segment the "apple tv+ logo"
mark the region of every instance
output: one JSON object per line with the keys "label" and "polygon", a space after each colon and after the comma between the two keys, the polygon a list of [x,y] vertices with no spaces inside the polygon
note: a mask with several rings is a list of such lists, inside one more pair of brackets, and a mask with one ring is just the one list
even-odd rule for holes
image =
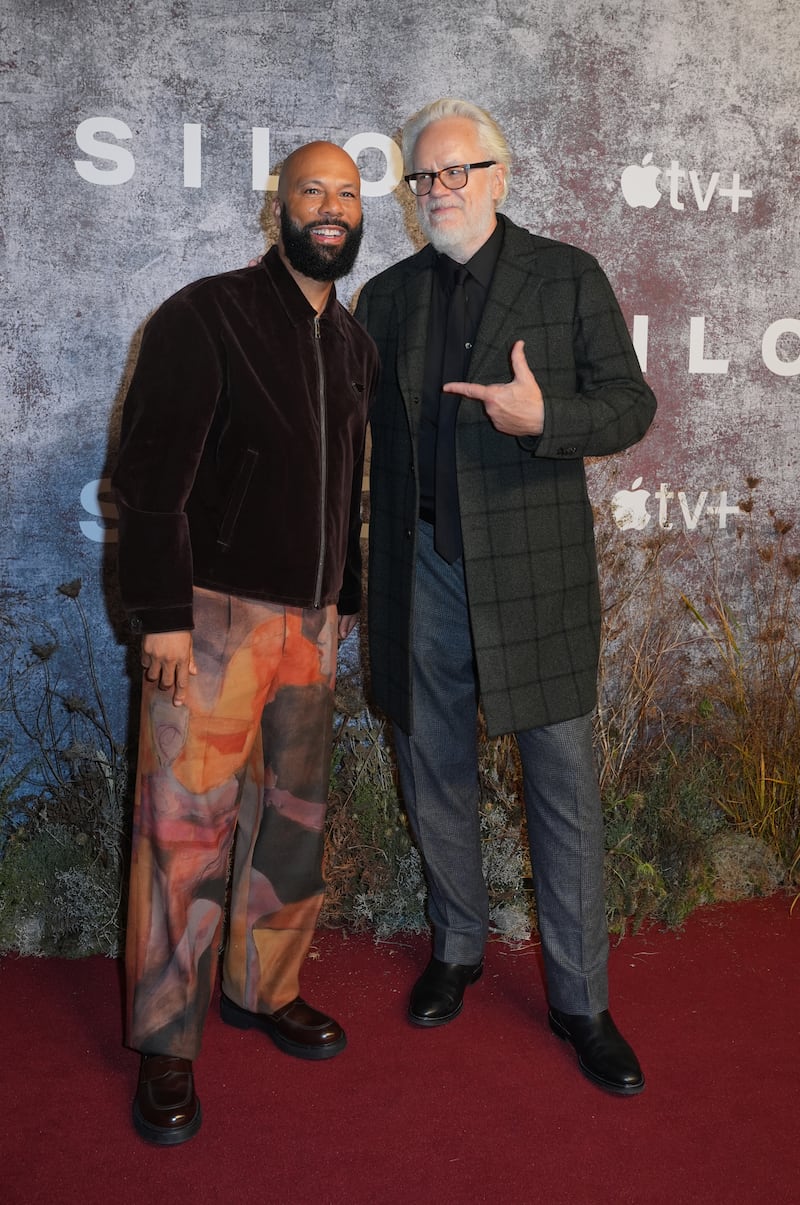
{"label": "apple tv+ logo", "polygon": [[659,204],[664,193],[657,183],[662,175],[668,183],[668,194],[671,208],[681,211],[687,208],[682,196],[685,192],[684,183],[687,179],[698,211],[704,212],[708,210],[715,195],[721,198],[730,198],[731,213],[738,213],[740,200],[752,197],[752,190],[741,187],[740,172],[732,172],[730,187],[719,187],[721,176],[720,171],[713,171],[706,182],[697,171],[683,169],[678,160],[672,160],[669,167],[663,170],[653,162],[653,152],[648,152],[640,162],[628,165],[622,173],[620,182],[624,199],[631,208],[653,209]]}
{"label": "apple tv+ logo", "polygon": [[668,482],[661,482],[654,494],[642,487],[642,476],[637,476],[629,489],[620,489],[611,497],[611,508],[614,521],[621,531],[644,531],[655,517],[650,511],[647,501],[652,497],[658,504],[657,525],[663,530],[674,529],[675,509],[669,505],[677,499],[683,529],[687,531],[696,530],[704,514],[715,519],[717,528],[722,531],[727,530],[728,517],[742,514],[739,504],[728,505],[728,491],[720,490],[715,504],[709,504],[710,491],[703,488],[692,502],[685,490],[672,491]]}

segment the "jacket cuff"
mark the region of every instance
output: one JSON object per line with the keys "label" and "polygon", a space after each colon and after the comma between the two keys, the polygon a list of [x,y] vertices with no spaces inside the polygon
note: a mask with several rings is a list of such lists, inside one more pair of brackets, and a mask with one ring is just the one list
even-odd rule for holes
{"label": "jacket cuff", "polygon": [[343,590],[339,596],[337,604],[337,610],[340,616],[360,614],[362,599],[360,590],[354,592]]}
{"label": "jacket cuff", "polygon": [[144,634],[194,630],[192,605],[159,609],[149,609],[132,613],[130,620],[131,631],[137,634]]}

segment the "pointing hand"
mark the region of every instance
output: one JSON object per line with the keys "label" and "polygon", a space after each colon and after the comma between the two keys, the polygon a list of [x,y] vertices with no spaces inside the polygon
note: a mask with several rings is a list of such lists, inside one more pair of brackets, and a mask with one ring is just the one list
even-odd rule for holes
{"label": "pointing hand", "polygon": [[544,427],[544,404],[541,391],[525,357],[523,340],[514,342],[511,352],[512,381],[503,384],[481,385],[468,382],[450,382],[442,386],[444,392],[457,394],[482,402],[489,419],[499,432],[517,437],[541,435]]}

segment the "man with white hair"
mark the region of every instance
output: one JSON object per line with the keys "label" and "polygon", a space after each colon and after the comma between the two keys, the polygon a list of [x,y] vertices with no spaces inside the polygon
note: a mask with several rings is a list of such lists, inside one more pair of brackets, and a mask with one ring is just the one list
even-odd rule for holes
{"label": "man with white hair", "polygon": [[410,995],[409,1020],[424,1028],[446,1024],[460,1013],[466,988],[482,975],[489,906],[481,864],[476,710],[481,702],[489,736],[515,732],[522,761],[526,812],[553,1032],[574,1045],[581,1069],[593,1082],[612,1092],[631,1096],[645,1087],[641,1067],[608,1013],[607,938],[603,885],[603,822],[591,739],[600,627],[596,555],[583,458],[616,453],[641,439],[656,412],[612,289],[594,258],[576,248],[528,233],[495,211],[507,193],[511,159],[504,135],[488,113],[462,100],[444,99],[422,108],[403,129],[406,181],[416,198],[418,219],[430,245],[368,282],[355,313],[379,345],[383,374],[372,413],[369,617],[371,677],[375,702],[393,721],[402,793],[426,869],[434,955]]}

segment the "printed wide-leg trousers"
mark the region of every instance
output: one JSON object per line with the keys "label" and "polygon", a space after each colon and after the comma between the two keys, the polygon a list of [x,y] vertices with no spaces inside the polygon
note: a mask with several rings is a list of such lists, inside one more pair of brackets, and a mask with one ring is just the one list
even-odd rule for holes
{"label": "printed wide-leg trousers", "polygon": [[195,591],[194,655],[199,673],[191,677],[186,705],[174,707],[171,693],[144,681],[134,820],[126,952],[127,988],[127,1044],[139,1051],[195,1059],[214,983],[225,909],[231,846],[235,840],[230,884],[230,912],[223,966],[223,990],[233,1002],[251,1011],[273,1012],[299,995],[299,971],[310,945],[323,899],[322,857],[330,765],[337,644],[336,610],[283,607],[199,589]]}

